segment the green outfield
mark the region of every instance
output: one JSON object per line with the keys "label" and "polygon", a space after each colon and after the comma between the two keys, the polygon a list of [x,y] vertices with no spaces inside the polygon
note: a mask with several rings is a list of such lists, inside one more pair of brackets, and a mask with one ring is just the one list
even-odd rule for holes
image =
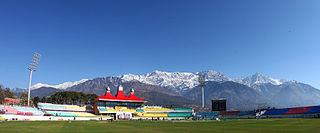
{"label": "green outfield", "polygon": [[248,119],[243,119],[239,120],[213,121],[119,121],[108,123],[105,121],[71,121],[71,123],[67,121],[18,121],[0,122],[0,133],[15,132],[76,132],[74,133],[83,132],[101,132],[124,133],[132,132],[141,133],[145,132],[160,133],[167,133],[173,132],[178,133],[217,132],[226,133],[230,132],[237,133],[301,133],[320,133],[320,119],[266,119],[262,120]]}

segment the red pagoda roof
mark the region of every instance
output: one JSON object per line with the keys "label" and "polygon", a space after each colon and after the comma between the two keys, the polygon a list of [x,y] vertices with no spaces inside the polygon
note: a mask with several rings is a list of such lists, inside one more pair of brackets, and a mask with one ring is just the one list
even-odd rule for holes
{"label": "red pagoda roof", "polygon": [[117,94],[114,96],[112,96],[110,92],[110,88],[108,87],[106,91],[106,94],[99,97],[94,100],[107,101],[112,101],[133,102],[146,102],[146,101],[136,96],[135,96],[133,88],[131,91],[130,95],[128,97],[124,95],[123,90],[123,89],[122,85],[119,85]]}

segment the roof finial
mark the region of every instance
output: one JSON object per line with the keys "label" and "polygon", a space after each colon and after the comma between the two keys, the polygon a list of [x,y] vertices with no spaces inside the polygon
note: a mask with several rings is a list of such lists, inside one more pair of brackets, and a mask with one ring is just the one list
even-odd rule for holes
{"label": "roof finial", "polygon": [[120,83],[118,90],[119,91],[123,91],[123,88],[121,84]]}
{"label": "roof finial", "polygon": [[132,87],[131,92],[131,94],[134,94],[134,89]]}
{"label": "roof finial", "polygon": [[106,89],[107,92],[110,92],[110,88],[109,85]]}

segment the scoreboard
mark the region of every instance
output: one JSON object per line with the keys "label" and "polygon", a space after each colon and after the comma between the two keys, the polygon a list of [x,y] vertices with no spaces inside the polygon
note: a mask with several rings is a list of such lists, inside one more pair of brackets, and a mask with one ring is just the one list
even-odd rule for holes
{"label": "scoreboard", "polygon": [[226,99],[220,99],[218,100],[212,100],[212,111],[226,111]]}

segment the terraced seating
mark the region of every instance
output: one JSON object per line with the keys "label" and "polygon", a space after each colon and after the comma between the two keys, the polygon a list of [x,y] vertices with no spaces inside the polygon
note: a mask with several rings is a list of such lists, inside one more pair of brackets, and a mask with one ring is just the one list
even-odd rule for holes
{"label": "terraced seating", "polygon": [[42,116],[44,113],[40,110],[39,110],[36,108],[27,107],[13,106],[0,105],[1,110],[6,111],[4,112],[8,114],[23,115],[33,115]]}
{"label": "terraced seating", "polygon": [[47,114],[51,114],[53,116],[69,117],[76,117],[78,116],[70,112],[61,112],[51,111],[47,111]]}
{"label": "terraced seating", "polygon": [[196,115],[194,116],[207,117],[216,117],[221,113],[219,112],[198,112],[194,114]]}
{"label": "terraced seating", "polygon": [[6,113],[5,110],[4,111],[1,107],[0,110],[0,114],[5,114]]}
{"label": "terraced seating", "polygon": [[2,108],[6,113],[11,114],[17,114],[18,112],[18,110],[11,106],[1,105],[0,104],[0,108]]}
{"label": "terraced seating", "polygon": [[25,116],[26,115],[32,116],[34,114],[31,112],[25,112]]}
{"label": "terraced seating", "polygon": [[103,111],[101,112],[106,112],[108,110],[104,107],[97,107],[100,112]]}
{"label": "terraced seating", "polygon": [[50,104],[46,103],[39,103],[38,105],[39,107],[48,108],[53,108],[60,109],[64,109],[67,108],[63,105]]}
{"label": "terraced seating", "polygon": [[26,113],[18,111],[16,114],[19,115],[24,115]]}
{"label": "terraced seating", "polygon": [[304,114],[315,113],[320,113],[320,106],[313,106],[311,109],[305,112],[304,113]]}
{"label": "terraced seating", "polygon": [[107,108],[107,111],[110,112],[119,112],[119,110],[110,108],[111,109]]}
{"label": "terraced seating", "polygon": [[144,109],[136,109],[136,112],[144,112]]}
{"label": "terraced seating", "polygon": [[297,114],[301,114],[316,113],[320,113],[320,106],[310,106],[308,107],[304,107],[290,108],[278,109],[268,110],[262,115],[282,115]]}
{"label": "terraced seating", "polygon": [[115,112],[136,112],[136,110],[134,109],[117,109],[109,108],[105,109],[107,108],[101,108],[100,106],[99,110],[102,111]]}
{"label": "terraced seating", "polygon": [[96,117],[96,115],[89,113],[78,113],[72,112],[71,114],[75,115],[79,117]]}
{"label": "terraced seating", "polygon": [[126,112],[136,112],[136,110],[134,109],[124,109],[121,111]]}
{"label": "terraced seating", "polygon": [[145,113],[147,111],[171,111],[171,109],[167,108],[144,108]]}
{"label": "terraced seating", "polygon": [[192,111],[192,108],[174,108],[175,111],[182,111],[180,110],[185,111]]}
{"label": "terraced seating", "polygon": [[168,117],[190,117],[193,115],[190,113],[170,113],[169,112]]}
{"label": "terraced seating", "polygon": [[86,107],[75,106],[65,105],[64,104],[65,108],[70,109],[84,109],[85,111]]}
{"label": "terraced seating", "polygon": [[287,112],[288,112],[289,108],[284,108],[286,109],[278,109],[268,110],[262,115],[282,115]]}
{"label": "terraced seating", "polygon": [[166,114],[143,114],[142,117],[168,117],[168,115]]}
{"label": "terraced seating", "polygon": [[220,111],[219,115],[226,116],[238,116],[240,112],[241,111]]}
{"label": "terraced seating", "polygon": [[25,115],[32,115],[43,116],[44,114],[44,113],[36,108],[24,107],[16,107],[14,108],[21,112],[24,112]]}
{"label": "terraced seating", "polygon": [[254,111],[240,111],[238,115],[240,116],[247,115],[255,115],[256,112]]}
{"label": "terraced seating", "polygon": [[285,115],[290,114],[301,114],[310,110],[312,107],[300,107],[298,108],[291,108],[286,112],[284,113]]}
{"label": "terraced seating", "polygon": [[87,112],[93,111],[91,107],[88,107],[90,108],[84,106],[82,107],[75,105],[62,105],[47,103],[39,103],[38,105],[41,109],[48,110],[63,111],[89,111]]}

